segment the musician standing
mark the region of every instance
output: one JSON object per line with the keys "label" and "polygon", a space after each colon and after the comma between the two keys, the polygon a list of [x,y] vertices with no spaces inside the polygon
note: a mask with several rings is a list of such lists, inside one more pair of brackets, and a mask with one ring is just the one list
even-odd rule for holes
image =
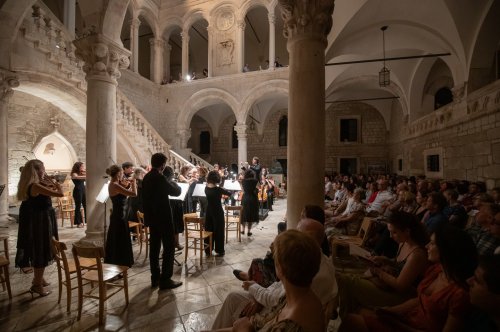
{"label": "musician standing", "polygon": [[259,204],[257,194],[257,187],[258,181],[253,170],[250,169],[245,172],[243,181],[242,182],[243,196],[241,204],[243,208],[242,211],[241,222],[241,233],[244,234],[245,230],[245,226],[247,226],[247,236],[252,236],[251,229],[253,224],[257,224],[259,220]]}
{"label": "musician standing", "polygon": [[127,161],[123,163],[122,162],[123,178],[127,180],[132,180],[133,175],[134,171],[134,167],[133,163]]}
{"label": "musician standing", "polygon": [[260,180],[261,176],[261,170],[262,170],[259,159],[256,155],[252,160],[252,164],[250,167],[250,169],[254,171],[256,179],[259,180]]}
{"label": "musician standing", "polygon": [[86,172],[85,164],[82,162],[75,162],[72,168],[71,173],[71,178],[74,184],[73,195],[74,202],[75,206],[75,210],[74,223],[79,228],[84,227],[84,221],[82,217],[81,211],[81,207],[83,206],[85,218],[86,220],[86,192],[85,188]]}

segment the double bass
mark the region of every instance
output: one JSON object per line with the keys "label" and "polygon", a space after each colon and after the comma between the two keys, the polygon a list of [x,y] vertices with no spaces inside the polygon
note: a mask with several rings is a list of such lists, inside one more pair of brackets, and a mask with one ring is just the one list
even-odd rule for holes
{"label": "double bass", "polygon": [[268,192],[267,194],[268,188],[267,181],[266,184],[260,186],[260,188],[258,192],[258,198],[259,202],[266,202],[268,198]]}

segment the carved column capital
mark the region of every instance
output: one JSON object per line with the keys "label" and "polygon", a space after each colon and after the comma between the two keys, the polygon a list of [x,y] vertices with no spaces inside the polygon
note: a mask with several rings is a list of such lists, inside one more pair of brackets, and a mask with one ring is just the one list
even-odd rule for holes
{"label": "carved column capital", "polygon": [[157,47],[161,48],[165,47],[166,42],[164,41],[166,40],[160,39],[150,38],[149,41],[151,47]]}
{"label": "carved column capital", "polygon": [[110,79],[112,82],[116,83],[116,81],[121,75],[119,70],[127,68],[130,64],[129,60],[130,52],[103,35],[95,34],[73,41],[77,49],[74,54],[85,62],[83,69],[87,75],[87,79],[92,78]]}
{"label": "carved column capital", "polygon": [[284,21],[284,34],[286,38],[290,39],[294,37],[306,34],[316,34],[325,39],[332,27],[333,22],[332,17],[334,6],[334,0],[311,0],[307,1],[299,0],[279,0]]}
{"label": "carved column capital", "polygon": [[245,124],[238,124],[234,126],[234,130],[235,130],[237,134],[238,140],[242,139],[246,139],[247,137],[247,130],[248,126]]}
{"label": "carved column capital", "polygon": [[206,26],[208,27],[206,28],[209,35],[213,34],[215,31],[215,27],[212,25],[208,25],[210,26]]}
{"label": "carved column capital", "polygon": [[269,24],[274,25],[276,22],[276,17],[274,13],[269,13],[268,16]]}
{"label": "carved column capital", "polygon": [[180,34],[181,38],[183,43],[189,43],[189,37],[190,39],[188,31],[182,31]]}
{"label": "carved column capital", "polygon": [[243,18],[242,20],[238,20],[237,22],[237,26],[239,30],[245,30],[246,26],[245,20]]}
{"label": "carved column capital", "polygon": [[134,18],[130,20],[129,23],[132,29],[139,29],[140,25],[141,25],[141,21],[137,18]]}
{"label": "carved column capital", "polygon": [[15,88],[19,86],[19,82],[17,78],[14,73],[0,69],[0,102],[2,102],[8,99],[14,93],[13,88]]}
{"label": "carved column capital", "polygon": [[453,101],[458,102],[460,102],[464,97],[466,92],[467,86],[467,82],[464,82],[464,83],[453,87],[451,90],[453,97]]}
{"label": "carved column capital", "polygon": [[170,44],[166,43],[165,44],[165,49],[169,54],[172,50],[172,46]]}

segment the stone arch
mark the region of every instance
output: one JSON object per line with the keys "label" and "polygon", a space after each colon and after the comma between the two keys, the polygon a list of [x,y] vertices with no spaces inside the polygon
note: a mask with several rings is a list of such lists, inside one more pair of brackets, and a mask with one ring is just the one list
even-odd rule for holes
{"label": "stone arch", "polygon": [[237,8],[235,6],[234,2],[228,1],[224,1],[219,3],[216,6],[210,10],[209,15],[210,17],[214,17],[214,16],[219,10],[224,9],[230,9],[236,15],[238,12]]}
{"label": "stone arch", "polygon": [[109,37],[120,45],[122,44],[120,37],[123,23],[125,18],[128,6],[128,1],[116,0],[109,0],[103,16],[102,25],[102,34]]}
{"label": "stone arch", "polygon": [[183,21],[181,17],[177,16],[170,16],[166,18],[165,23],[161,28],[160,26],[161,35],[167,42],[170,37],[170,33],[171,35],[172,31],[178,28],[182,29],[183,25]]}
{"label": "stone arch", "polygon": [[160,36],[159,34],[159,30],[160,32],[158,25],[157,20],[154,14],[149,7],[143,7],[138,10],[136,15],[138,17],[142,16],[151,29],[153,33],[154,37],[158,38]]}
{"label": "stone arch", "polygon": [[[43,161],[48,171],[49,170],[70,170],[73,165],[78,159],[77,154],[72,145],[62,134],[56,130],[39,139],[32,151],[37,158]],[[51,147],[50,151],[47,149]]]}
{"label": "stone arch", "polygon": [[249,113],[253,104],[264,97],[278,94],[287,95],[288,97],[289,91],[289,84],[288,80],[277,79],[273,80],[259,84],[249,91],[246,96],[243,100],[236,115],[237,122],[240,124],[246,124],[246,120]]}
{"label": "stone arch", "polygon": [[210,17],[208,17],[207,13],[202,10],[203,9],[196,8],[186,13],[183,18],[183,25],[182,27],[183,31],[188,31],[192,24],[198,20],[203,19],[210,23]]}
{"label": "stone arch", "polygon": [[263,7],[267,9],[269,14],[270,5],[269,7],[270,3],[268,0],[246,0],[240,8],[239,13],[239,18],[243,20],[244,20],[245,16],[249,11],[255,7]]}
{"label": "stone arch", "polygon": [[70,86],[51,76],[38,73],[32,73],[18,72],[18,77],[20,84],[15,90],[20,91],[35,96],[52,104],[64,112],[71,118],[84,130],[86,129],[86,96],[85,92],[74,87]]}
{"label": "stone arch", "polygon": [[204,107],[219,103],[227,104],[235,114],[238,109],[238,103],[234,96],[226,91],[215,88],[208,88],[194,93],[185,103],[177,119],[177,129],[180,130],[189,128],[192,118],[197,111]]}

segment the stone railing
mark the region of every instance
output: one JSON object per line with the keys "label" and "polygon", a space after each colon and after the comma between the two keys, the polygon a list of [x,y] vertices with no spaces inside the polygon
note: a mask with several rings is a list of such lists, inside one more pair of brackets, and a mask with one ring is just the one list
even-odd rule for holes
{"label": "stone railing", "polygon": [[193,164],[197,166],[202,166],[206,168],[210,171],[214,169],[213,165],[212,165],[197,155],[191,152],[190,152],[188,156],[189,161]]}
{"label": "stone railing", "polygon": [[418,119],[407,126],[406,131],[407,136],[418,136],[425,133],[430,132],[444,128],[448,125],[448,123],[454,120],[454,109],[457,104],[453,103],[445,106],[433,112]]}
{"label": "stone railing", "polygon": [[475,91],[468,96],[467,101],[467,114],[472,117],[481,116],[493,112],[498,112],[500,109],[500,80],[498,80],[482,88]]}
{"label": "stone railing", "polygon": [[32,11],[31,15],[27,15],[20,28],[21,34],[28,43],[32,47],[44,54],[47,62],[53,64],[56,70],[51,70],[51,75],[56,75],[67,82],[71,82],[78,88],[85,91],[87,86],[83,69],[83,62],[75,56],[75,47],[72,43],[72,37],[67,29],[53,14],[42,1],[37,1],[32,7]]}
{"label": "stone railing", "polygon": [[166,143],[158,132],[150,126],[149,122],[145,119],[137,108],[129,101],[125,95],[118,91],[117,94],[117,125],[126,133],[131,137],[133,137],[133,143],[139,147],[142,154],[142,159],[149,161],[151,155],[157,152],[161,152],[167,155],[168,159],[168,165],[172,167],[177,174],[181,167],[185,165],[195,166],[190,162],[172,150],[169,144]]}

